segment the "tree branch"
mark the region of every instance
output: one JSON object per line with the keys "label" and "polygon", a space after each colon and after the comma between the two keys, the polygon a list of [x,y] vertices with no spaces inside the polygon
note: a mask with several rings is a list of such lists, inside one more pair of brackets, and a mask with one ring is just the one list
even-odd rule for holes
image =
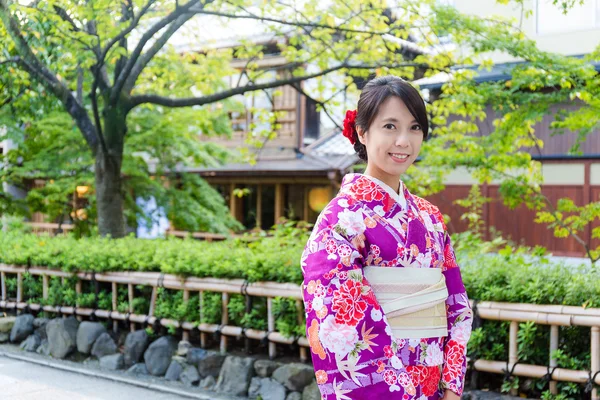
{"label": "tree branch", "polygon": [[142,36],[126,64],[119,75],[111,91],[109,102],[111,104],[115,104],[134,66],[141,54],[143,49],[149,40],[158,32],[172,22],[176,20],[182,15],[188,12],[191,7],[199,3],[199,0],[191,0],[183,6],[177,6],[175,10],[159,21],[155,24],[147,31]]}
{"label": "tree branch", "polygon": [[182,15],[169,25],[167,29],[139,59],[135,63],[131,71],[124,84],[123,89],[126,93],[130,93],[134,86],[140,74],[146,66],[152,59],[164,46],[176,31],[195,15],[191,13]]}
{"label": "tree branch", "polygon": [[123,39],[138,26],[140,19],[145,15],[156,0],[149,0],[140,11],[140,13],[132,19],[128,27],[122,31],[116,36],[108,42],[102,51],[99,58],[99,62],[102,66],[108,53],[112,47]]}
{"label": "tree branch", "polygon": [[300,22],[286,21],[268,17],[264,17],[252,14],[244,15],[226,13],[199,9],[198,10],[194,9],[189,10],[198,14],[211,15],[235,19],[250,19],[259,20],[265,22],[271,22],[285,25],[309,28],[320,28],[329,29],[340,32],[351,33],[374,34],[378,35],[391,34],[393,29],[383,32],[374,32],[366,30],[355,29],[336,27],[322,24],[306,22]]}
{"label": "tree branch", "polygon": [[65,9],[56,5],[52,5],[57,15],[61,17],[61,19],[62,19],[70,24],[75,32],[79,32],[80,28],[76,25],[74,21],[68,14]]}
{"label": "tree branch", "polygon": [[[176,99],[151,94],[135,96],[131,97],[131,108],[141,104],[147,103],[172,107],[183,107],[213,103],[230,97],[248,92],[277,87],[286,85],[290,85],[321,76],[343,69],[374,69],[382,67],[387,65],[354,65],[346,63],[342,63],[338,65],[318,72],[317,73],[273,81],[261,84],[250,84],[210,95],[199,97],[182,98]],[[423,67],[423,64],[415,63],[402,63],[391,67],[396,68],[413,66],[414,67]]]}
{"label": "tree branch", "polygon": [[17,22],[10,14],[7,0],[0,0],[0,18],[13,41],[16,49],[20,56],[17,58],[18,62],[32,77],[41,82],[62,102],[68,112],[74,119],[90,148],[95,151],[97,144],[97,139],[96,130],[85,109],[75,98],[67,86],[62,82],[48,69],[39,60],[33,53],[27,42],[24,38]]}

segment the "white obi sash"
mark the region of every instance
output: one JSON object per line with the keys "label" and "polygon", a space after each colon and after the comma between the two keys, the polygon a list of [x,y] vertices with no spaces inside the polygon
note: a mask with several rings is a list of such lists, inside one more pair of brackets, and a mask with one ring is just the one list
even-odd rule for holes
{"label": "white obi sash", "polygon": [[445,302],[448,296],[445,278],[440,268],[387,267],[367,266],[363,268],[365,276],[370,283],[375,296],[381,306],[392,329],[395,338],[418,338],[441,337],[447,336],[447,319]]}

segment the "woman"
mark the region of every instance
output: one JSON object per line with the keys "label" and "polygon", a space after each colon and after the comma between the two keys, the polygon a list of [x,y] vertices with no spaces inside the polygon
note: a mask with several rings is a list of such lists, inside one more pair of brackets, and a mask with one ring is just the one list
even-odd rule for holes
{"label": "woman", "polygon": [[309,343],[318,386],[323,399],[395,399],[408,400],[459,399],[463,389],[466,366],[466,347],[471,331],[471,310],[447,231],[440,210],[427,201],[411,194],[401,181],[401,176],[416,159],[429,128],[424,102],[417,90],[400,78],[389,76],[370,80],[361,93],[356,111],[347,111],[343,134],[353,143],[359,156],[368,163],[364,173],[344,176],[340,191],[321,213],[302,255],[303,291]]}

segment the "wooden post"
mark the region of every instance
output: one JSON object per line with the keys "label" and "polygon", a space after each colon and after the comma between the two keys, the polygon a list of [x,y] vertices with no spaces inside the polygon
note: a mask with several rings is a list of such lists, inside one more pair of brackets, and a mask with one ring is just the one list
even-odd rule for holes
{"label": "wooden post", "polygon": [[5,272],[1,272],[0,276],[1,282],[1,297],[3,301],[6,301],[7,299],[6,280],[6,276]]}
{"label": "wooden post", "polygon": [[48,276],[44,274],[43,276],[42,274],[43,293],[43,299],[47,299],[48,298],[49,286]]}
{"label": "wooden post", "polygon": [[22,302],[23,300],[23,286],[22,273],[18,273],[17,276],[17,297],[16,299],[17,303]]}
{"label": "wooden post", "polygon": [[237,202],[237,198],[234,194],[234,191],[236,187],[235,183],[231,183],[230,186],[230,212],[233,217],[237,219],[237,206],[236,208]]}
{"label": "wooden post", "polygon": [[[550,359],[549,365],[551,369],[557,366],[557,361],[553,354],[558,349],[559,339],[559,327],[556,325],[552,325],[550,335],[550,355],[549,359]],[[557,387],[557,381],[553,381],[550,376],[549,387],[551,394],[558,394]]]}
{"label": "wooden post", "polygon": [[[272,332],[275,330],[275,326],[272,305],[272,298],[268,296],[267,301],[268,324],[268,332]],[[269,357],[270,359],[274,359],[276,355],[276,346],[274,342],[269,341],[268,347]]]}
{"label": "wooden post", "polygon": [[[118,307],[118,299],[117,284],[116,282],[112,282],[112,311],[117,311]],[[118,321],[114,320],[113,321],[113,332],[117,333],[118,329]]]}
{"label": "wooden post", "polygon": [[[200,319],[200,323],[203,323],[204,314],[203,309],[203,291],[199,291],[199,299]],[[200,334],[200,338],[201,348],[206,348],[206,333],[201,331]]]}
{"label": "wooden post", "polygon": [[[490,240],[490,220],[489,222],[490,216],[490,202],[484,202],[482,209],[482,218],[484,222],[484,230],[483,235],[485,241]],[[488,183],[481,184],[481,192],[482,196],[486,198],[489,197],[490,188]]]}
{"label": "wooden post", "polygon": [[[510,325],[509,348],[509,354],[508,367],[509,371],[518,360],[518,345],[517,341],[518,331],[519,326],[517,321],[511,321]],[[517,396],[518,392],[518,389],[511,389],[511,395]]]}
{"label": "wooden post", "polygon": [[[298,316],[297,318],[298,322],[301,326],[303,323],[303,306],[301,300],[296,300],[296,308]],[[302,362],[306,362],[308,358],[307,354],[307,350],[304,346],[299,346],[299,351],[300,359]]]}
{"label": "wooden post", "polygon": [[[585,161],[584,166],[584,180],[582,204],[584,206],[592,202],[592,198],[591,175],[591,161]],[[583,235],[584,233],[585,238],[584,240],[588,243],[592,243],[592,233],[591,224],[587,224],[584,229]]]}
{"label": "wooden post", "polygon": [[309,210],[309,201],[308,197],[309,193],[309,188],[306,184],[304,187],[304,191],[303,210],[303,220],[307,222],[308,222]]}
{"label": "wooden post", "polygon": [[[183,290],[183,299],[184,303],[186,306],[187,308],[187,304],[189,301],[189,291],[187,290]],[[182,339],[182,340],[186,341],[189,341],[189,333],[187,330],[183,330]]]}
{"label": "wooden post", "polygon": [[[591,372],[592,376],[598,371],[600,371],[600,327],[594,325],[591,329]],[[594,387],[592,391],[591,400],[600,400],[598,389]]]}
{"label": "wooden post", "polygon": [[149,308],[148,316],[151,317],[154,315],[155,306],[157,295],[157,287],[153,287],[152,289],[151,300]]}
{"label": "wooden post", "polygon": [[[134,294],[134,288],[132,283],[128,284],[128,301],[129,305],[128,312],[131,314],[134,310],[133,306]],[[134,322],[130,322],[130,332],[134,332],[135,330],[135,324]]]}
{"label": "wooden post", "polygon": [[283,184],[279,183],[275,183],[275,208],[274,206],[275,213],[275,223],[278,223],[280,218],[283,217],[284,203],[283,205],[284,197]]}
{"label": "wooden post", "polygon": [[262,228],[262,185],[258,184],[257,187],[257,200],[256,207],[257,211],[256,216],[256,225],[258,228]]}
{"label": "wooden post", "polygon": [[[82,284],[81,280],[78,280],[76,283],[76,288],[75,286],[77,296],[76,305],[78,308],[79,306],[79,298],[82,292]],[[82,321],[82,317],[79,315],[77,315],[75,316],[78,321]]]}
{"label": "wooden post", "polygon": [[[228,309],[229,293],[223,292],[222,295],[222,316],[221,325],[228,325]],[[220,342],[220,350],[222,354],[227,353],[227,336],[221,333]]]}

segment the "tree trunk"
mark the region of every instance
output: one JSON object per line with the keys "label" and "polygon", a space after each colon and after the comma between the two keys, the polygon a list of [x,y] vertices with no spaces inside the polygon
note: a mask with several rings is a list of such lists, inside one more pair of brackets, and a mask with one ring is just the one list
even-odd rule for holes
{"label": "tree trunk", "polygon": [[126,235],[122,188],[122,181],[121,170],[123,154],[123,143],[126,130],[125,116],[120,115],[119,110],[104,110],[104,130],[105,150],[101,145],[96,153],[95,162],[95,176],[96,190],[97,212],[99,233],[103,236],[109,236],[113,238],[120,238]]}
{"label": "tree trunk", "polygon": [[97,211],[99,233],[103,236],[110,236],[114,238],[119,238],[125,236],[125,225],[123,205],[121,173],[121,164],[122,156],[115,160],[115,157],[111,157],[100,151],[96,155],[95,168]]}

